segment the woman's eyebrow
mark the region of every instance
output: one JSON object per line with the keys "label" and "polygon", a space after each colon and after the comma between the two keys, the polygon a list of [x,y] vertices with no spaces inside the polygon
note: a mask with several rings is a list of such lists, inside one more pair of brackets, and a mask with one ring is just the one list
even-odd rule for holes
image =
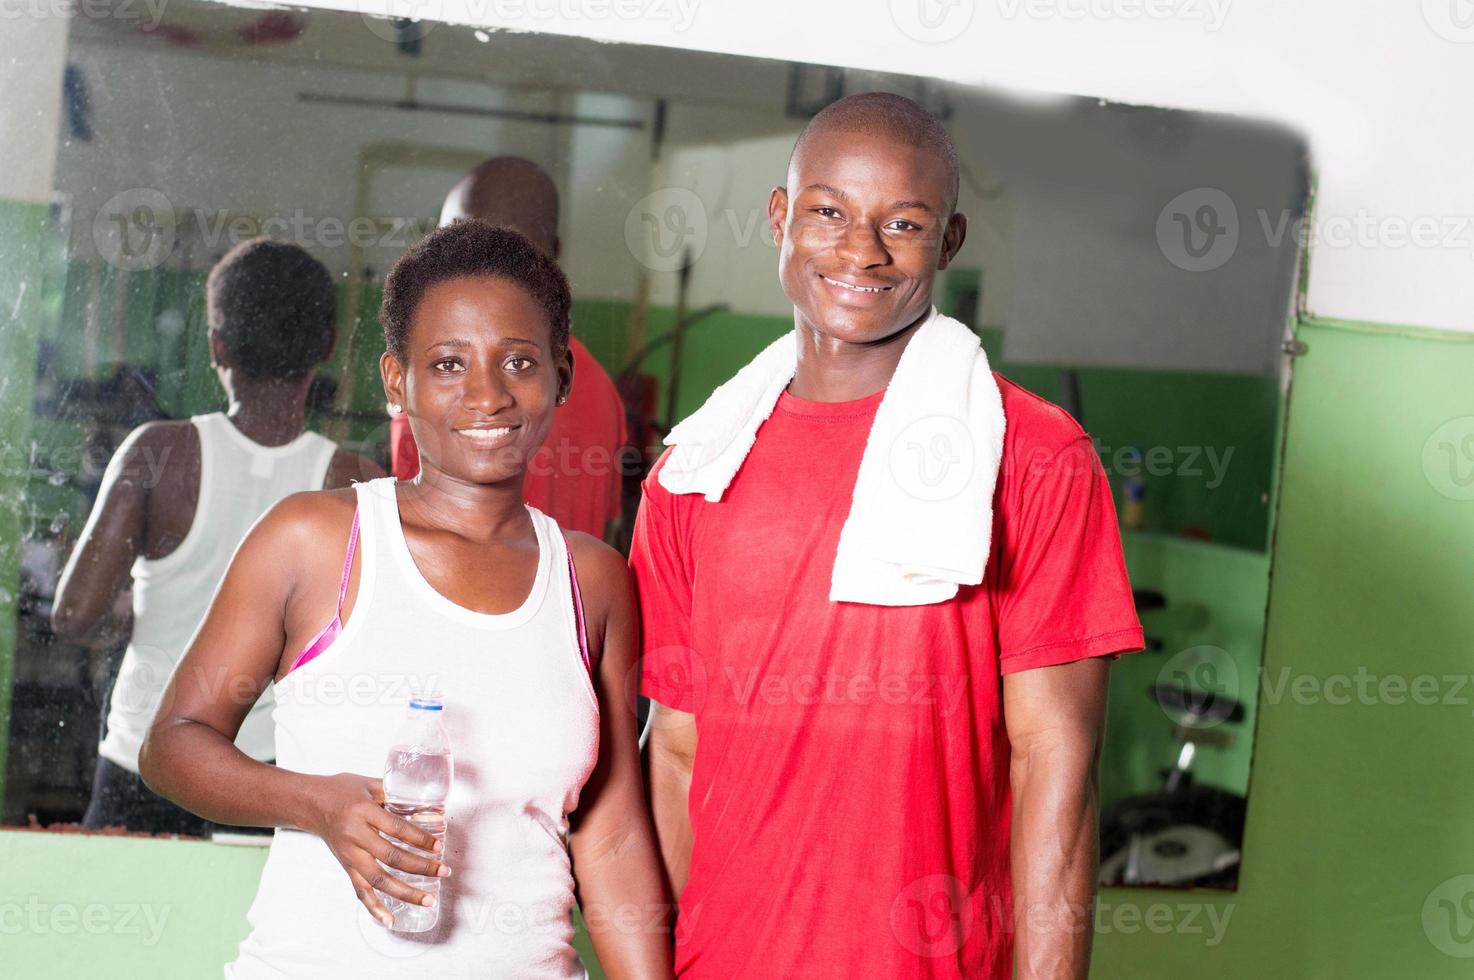
{"label": "woman's eyebrow", "polygon": [[[439,348],[468,349],[474,346],[471,341],[459,338],[452,338],[435,342],[424,349],[427,354]],[[524,344],[537,347],[537,342],[531,339],[516,337],[499,338],[495,343],[499,346],[506,346],[516,344]]]}

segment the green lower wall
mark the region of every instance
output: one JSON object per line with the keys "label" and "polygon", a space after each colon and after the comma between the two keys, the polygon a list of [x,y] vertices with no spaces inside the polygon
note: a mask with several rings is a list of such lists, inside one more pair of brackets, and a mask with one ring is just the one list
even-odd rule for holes
{"label": "green lower wall", "polygon": [[30,449],[32,437],[32,411],[38,343],[44,314],[41,289],[36,286],[44,280],[44,258],[47,253],[49,220],[47,205],[0,199],[0,364],[5,366],[0,386],[0,798],[3,798],[10,714],[11,671],[16,649],[16,630],[9,625],[17,621],[21,542],[29,532]]}
{"label": "green lower wall", "polygon": [[[112,980],[135,977],[153,980],[200,980],[218,977],[248,931],[246,918],[267,852],[259,846],[231,846],[202,841],[5,830],[0,831],[0,955],[4,976],[42,980]],[[590,966],[591,980],[603,980],[581,927],[575,944]]]}
{"label": "green lower wall", "polygon": [[1103,978],[1325,978],[1329,980],[1449,980],[1474,976],[1474,786],[1464,777],[1474,769],[1474,680],[1470,642],[1474,625],[1474,336],[1309,321],[1297,331],[1309,350],[1296,364],[1288,416],[1243,871],[1237,893],[1218,897],[1169,892],[1106,890],[1106,904],[1198,905],[1230,920],[1222,943],[1179,925],[1158,933],[1137,923],[1098,936],[1095,976]]}
{"label": "green lower wall", "polygon": [[1172,720],[1147,694],[1158,681],[1206,693],[1220,693],[1239,700],[1246,707],[1243,722],[1220,721],[1212,730],[1232,738],[1228,746],[1200,748],[1191,766],[1196,781],[1246,794],[1250,775],[1255,704],[1269,580],[1269,560],[1266,553],[1162,535],[1124,531],[1123,546],[1133,589],[1161,591],[1168,603],[1164,609],[1141,614],[1147,638],[1161,641],[1161,649],[1125,656],[1112,667],[1107,740],[1100,764],[1103,800],[1161,790],[1160,770],[1174,762],[1180,743],[1174,742]]}
{"label": "green lower wall", "polygon": [[[1124,480],[1134,475],[1145,485],[1144,529],[1171,534],[1192,533],[1218,543],[1263,551],[1267,546],[1275,432],[1280,408],[1275,377],[1176,371],[1081,367],[1077,371],[1082,423],[1094,439],[1119,501]],[[1062,366],[1004,362],[998,370],[1024,387],[1057,404],[1062,401]],[[1145,458],[1135,463],[1129,454],[1134,446]]]}
{"label": "green lower wall", "polygon": [[246,932],[245,914],[253,897],[265,853],[261,848],[224,846],[197,840],[163,840],[9,830],[0,833],[0,950],[4,951],[4,975],[18,978],[96,980],[107,978],[217,978]]}

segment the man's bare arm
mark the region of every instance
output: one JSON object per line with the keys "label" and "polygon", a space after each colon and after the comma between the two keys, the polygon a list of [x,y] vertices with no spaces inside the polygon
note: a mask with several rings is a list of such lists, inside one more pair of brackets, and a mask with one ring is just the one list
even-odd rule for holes
{"label": "man's bare arm", "polygon": [[1010,778],[1013,799],[1011,851],[1015,936],[1015,977],[1019,980],[1086,980],[1089,970],[1098,861],[1099,758],[1104,728],[1109,659],[1097,657],[1071,663],[1022,671],[1004,676],[1004,718],[1011,745]]}
{"label": "man's bare arm", "polygon": [[651,805],[657,839],[671,894],[678,900],[688,879],[692,844],[689,801],[691,779],[697,745],[697,728],[694,714],[673,709],[652,700],[650,704],[650,732],[646,748],[646,793]]}

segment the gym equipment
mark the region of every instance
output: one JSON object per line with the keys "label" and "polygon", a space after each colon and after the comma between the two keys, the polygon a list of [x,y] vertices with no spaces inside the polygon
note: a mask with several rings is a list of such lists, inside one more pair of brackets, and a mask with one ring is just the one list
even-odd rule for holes
{"label": "gym equipment", "polygon": [[1237,878],[1246,806],[1245,797],[1210,785],[1194,785],[1191,766],[1199,745],[1222,748],[1232,743],[1233,733],[1217,730],[1217,725],[1241,723],[1246,713],[1241,702],[1225,694],[1197,691],[1180,685],[1156,683],[1147,694],[1175,720],[1174,735],[1180,747],[1173,765],[1164,771],[1161,791],[1123,798],[1107,806],[1101,814],[1101,885],[1142,884],[1235,888]]}

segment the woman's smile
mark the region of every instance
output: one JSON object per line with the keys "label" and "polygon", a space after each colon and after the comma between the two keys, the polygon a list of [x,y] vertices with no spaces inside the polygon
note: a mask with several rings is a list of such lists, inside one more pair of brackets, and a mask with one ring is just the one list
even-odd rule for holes
{"label": "woman's smile", "polygon": [[512,444],[517,439],[517,433],[521,428],[520,424],[505,424],[496,426],[478,425],[454,428],[454,432],[467,440],[476,449],[482,451],[500,449]]}

